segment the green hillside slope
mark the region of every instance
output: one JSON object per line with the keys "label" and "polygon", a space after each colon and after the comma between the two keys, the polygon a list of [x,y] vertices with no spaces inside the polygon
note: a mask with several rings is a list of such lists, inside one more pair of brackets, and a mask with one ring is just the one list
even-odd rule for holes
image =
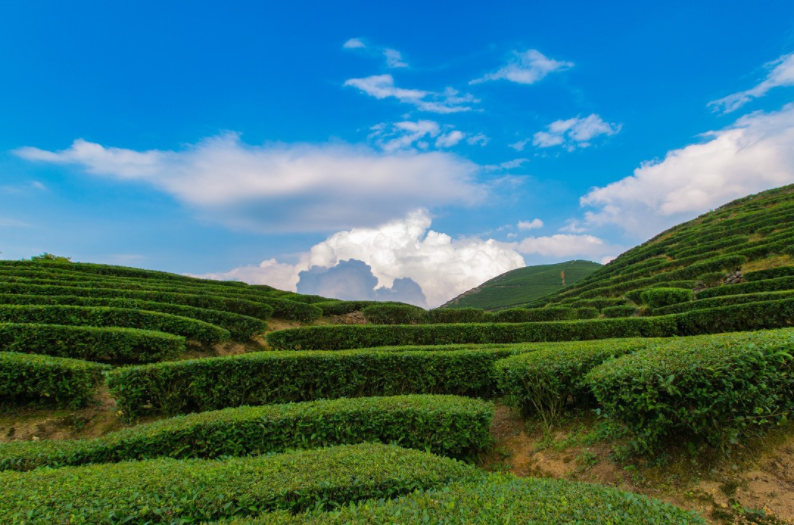
{"label": "green hillside slope", "polygon": [[[668,287],[694,290],[695,299],[740,295],[763,292],[778,292],[793,288],[794,258],[794,184],[742,198],[665,231],[645,243],[626,252],[607,265],[568,288],[536,302],[533,306],[549,306],[582,305],[595,299],[624,297],[639,306],[652,306],[640,291],[653,288]],[[647,310],[642,313],[665,313],[657,302],[654,312]]]}
{"label": "green hillside slope", "polygon": [[473,289],[466,292],[446,303],[443,307],[472,307],[490,310],[496,310],[524,304],[557,291],[563,288],[562,272],[564,272],[565,286],[573,285],[602,267],[599,263],[588,261],[577,260],[555,264],[531,266],[510,271],[494,278]]}

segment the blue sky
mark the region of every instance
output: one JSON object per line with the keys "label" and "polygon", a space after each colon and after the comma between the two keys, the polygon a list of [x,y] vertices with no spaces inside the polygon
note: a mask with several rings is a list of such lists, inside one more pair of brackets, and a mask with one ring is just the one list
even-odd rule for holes
{"label": "blue sky", "polygon": [[[402,2],[397,5],[369,2],[46,2],[5,3],[0,8],[0,246],[4,258],[21,258],[47,251],[87,260],[241,279],[306,291],[347,260],[364,261],[383,297],[408,281],[419,284],[431,307],[491,277],[517,266],[578,258],[605,261],[663,229],[745,194],[794,181],[794,13],[792,2],[673,1],[655,5],[633,2]],[[346,276],[363,265],[343,266]]]}

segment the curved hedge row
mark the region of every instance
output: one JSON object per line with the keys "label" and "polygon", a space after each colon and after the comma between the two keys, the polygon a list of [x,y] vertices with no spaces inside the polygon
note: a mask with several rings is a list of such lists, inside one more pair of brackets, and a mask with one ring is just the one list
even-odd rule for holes
{"label": "curved hedge row", "polygon": [[84,306],[100,306],[158,312],[194,319],[218,326],[229,331],[233,339],[244,341],[255,335],[268,329],[265,321],[252,317],[219,310],[214,310],[161,302],[122,298],[102,298],[71,296],[59,296],[0,294],[0,304],[31,305],[61,305]]}
{"label": "curved hedge row", "polygon": [[479,350],[401,351],[395,349],[388,351],[358,350],[334,352],[261,352],[228,357],[179,361],[119,368],[109,372],[108,381],[111,393],[126,418],[133,418],[150,412],[172,414],[214,410],[245,405],[259,405],[341,398],[385,396],[405,394],[447,394],[477,396],[493,395],[495,388],[492,362],[528,350],[524,349],[494,348]]}
{"label": "curved hedge row", "polygon": [[642,303],[646,304],[652,308],[659,308],[693,300],[693,293],[691,289],[668,287],[659,287],[657,288],[649,288],[642,292],[641,297]]}
{"label": "curved hedge row", "polygon": [[679,335],[692,335],[785,327],[794,323],[794,298],[775,301],[757,302],[655,317],[635,317],[620,319],[599,319],[579,321],[564,321],[544,323],[430,325],[366,326],[317,326],[283,330],[269,333],[266,337],[270,347],[287,350],[310,350],[319,349],[334,350],[388,346],[451,344],[479,344],[582,340],[633,337],[659,337]]}
{"label": "curved hedge row", "polygon": [[368,498],[392,498],[422,488],[431,488],[462,479],[475,479],[483,477],[476,469],[458,461],[400,447],[375,444],[362,444],[276,455],[220,460],[177,460],[167,459],[20,472],[0,472],[0,522],[33,524],[76,523],[129,523],[133,524],[182,523],[213,521],[232,516],[253,516],[280,509],[298,512],[312,508],[334,508]]}
{"label": "curved hedge row", "polygon": [[513,308],[499,311],[494,313],[492,317],[493,322],[500,323],[516,323],[539,322],[560,321],[567,320],[590,319],[600,316],[597,308],[593,307],[570,308],[562,307],[547,307],[545,308]]}
{"label": "curved hedge row", "polygon": [[635,433],[637,445],[644,450],[652,450],[673,432],[686,432],[723,450],[728,448],[745,431],[784,419],[794,406],[794,329],[784,329],[761,332],[725,334],[669,341],[625,356],[594,369],[584,380],[592,389],[600,405],[610,414],[625,423]]}
{"label": "curved hedge row", "polygon": [[86,297],[134,299],[184,305],[200,308],[227,311],[260,319],[268,319],[273,313],[273,308],[268,305],[246,300],[209,295],[202,295],[164,292],[158,291],[122,290],[111,288],[88,288],[67,286],[23,284],[14,282],[0,282],[0,294],[12,294],[44,296],[71,296]]}
{"label": "curved hedge row", "polygon": [[382,499],[365,501],[333,512],[313,512],[295,515],[285,512],[264,514],[257,518],[237,518],[222,522],[222,525],[343,525],[400,524],[497,524],[556,525],[566,524],[587,525],[706,525],[700,516],[667,503],[641,495],[600,485],[542,478],[520,478],[510,475],[493,474],[481,481],[456,483],[430,490],[421,490],[394,500]]}
{"label": "curved hedge row", "polygon": [[[70,288],[94,289],[99,288],[121,290],[175,293],[219,297],[229,299],[244,300],[268,305],[272,307],[274,316],[286,319],[308,322],[314,321],[322,315],[322,310],[309,304],[284,299],[253,290],[247,290],[228,287],[192,286],[181,286],[169,283],[163,284],[136,281],[99,280],[95,281],[69,281]],[[47,286],[58,286],[63,282],[56,279],[35,279],[8,277],[0,276],[0,284],[11,284]]]}
{"label": "curved hedge row", "polygon": [[794,266],[783,266],[785,267],[780,267],[762,270],[746,272],[743,274],[743,278],[747,281],[757,281],[780,278],[781,277],[789,277],[794,276]]}
{"label": "curved hedge row", "polygon": [[606,307],[601,310],[602,314],[607,318],[619,318],[632,317],[638,312],[638,308],[636,306],[628,305],[619,305],[617,306]]}
{"label": "curved hedge row", "polygon": [[173,357],[185,351],[185,338],[180,336],[159,332],[127,328],[107,328],[36,324],[0,323],[0,350],[94,361],[105,361],[119,363],[147,363],[159,361]]}
{"label": "curved hedge row", "polygon": [[653,315],[666,315],[685,312],[695,310],[709,309],[713,308],[757,302],[774,301],[794,297],[794,290],[786,290],[777,292],[763,292],[747,294],[731,295],[719,296],[711,298],[700,299],[689,302],[677,304],[653,310]]}
{"label": "curved hedge row", "polygon": [[708,298],[727,295],[756,293],[757,292],[768,292],[794,289],[794,277],[782,277],[774,279],[746,282],[747,283],[725,285],[717,287],[705,289],[697,293],[697,299]]}
{"label": "curved hedge row", "polygon": [[208,343],[216,343],[226,341],[231,337],[229,331],[208,323],[175,315],[121,308],[48,305],[0,305],[0,323],[35,323],[86,326],[136,328],[170,333]]}
{"label": "curved hedge row", "polygon": [[478,452],[491,443],[490,426],[494,409],[491,403],[457,396],[416,395],[406,396],[327,400],[256,407],[242,407],[177,417],[137,426],[98,438],[72,441],[52,440],[37,442],[22,441],[0,444],[0,470],[30,470],[43,466],[55,467],[93,463],[106,463],[162,457],[183,458],[212,458],[263,454],[295,449],[309,449],[335,445],[379,441],[454,457],[463,457]]}
{"label": "curved hedge row", "polygon": [[322,310],[324,316],[337,315],[343,315],[362,310],[363,309],[369,306],[378,304],[378,301],[327,301],[323,302],[311,303]]}
{"label": "curved hedge row", "polygon": [[439,308],[433,309],[427,312],[427,322],[434,324],[467,323],[474,323],[485,322],[489,320],[494,316],[491,313],[479,308],[467,307],[462,308]]}
{"label": "curved hedge row", "polygon": [[103,378],[103,374],[110,366],[80,360],[7,352],[1,352],[0,357],[0,404],[19,405],[30,404],[34,405],[78,408],[87,405]]}
{"label": "curved hedge row", "polygon": [[413,324],[417,324],[424,323],[427,318],[427,312],[422,308],[406,304],[377,304],[365,307],[361,312],[369,323],[380,325]]}
{"label": "curved hedge row", "polygon": [[572,403],[582,406],[592,405],[594,400],[588,386],[584,384],[583,379],[588,372],[608,359],[639,350],[652,344],[659,339],[630,338],[624,339],[549,344],[540,350],[507,358],[496,362],[495,367],[499,388],[505,395],[507,402],[514,407],[519,408],[524,415],[535,413],[540,415],[547,429],[556,423],[567,406]]}

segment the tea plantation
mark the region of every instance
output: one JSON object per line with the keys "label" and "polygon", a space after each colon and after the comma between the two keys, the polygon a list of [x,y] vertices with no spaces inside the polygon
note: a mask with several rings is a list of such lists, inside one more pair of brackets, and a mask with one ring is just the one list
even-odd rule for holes
{"label": "tea plantation", "polygon": [[[0,411],[12,420],[60,411],[104,410],[118,420],[116,428],[72,439],[18,439],[9,433],[0,443],[0,524],[181,523],[457,523],[706,524],[705,516],[656,499],[606,486],[489,472],[477,466],[484,454],[492,453],[496,412],[508,409],[550,433],[574,414],[592,411],[621,429],[637,457],[665,458],[674,442],[727,457],[787,421],[794,406],[794,185],[743,198],[662,233],[565,288],[520,307],[493,312],[471,307],[425,310],[399,303],[342,301],[281,291],[273,287],[201,279],[127,267],[48,261],[0,261]],[[367,324],[344,324],[358,311]]]}

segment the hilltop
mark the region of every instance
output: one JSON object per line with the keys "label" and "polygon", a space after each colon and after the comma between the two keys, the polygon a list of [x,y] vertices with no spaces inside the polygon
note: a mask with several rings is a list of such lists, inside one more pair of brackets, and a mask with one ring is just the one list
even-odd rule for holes
{"label": "hilltop", "polygon": [[487,310],[498,310],[526,304],[548,295],[580,281],[602,267],[602,265],[591,261],[575,260],[562,263],[524,267],[504,273],[460,295],[441,306],[451,308],[472,307]]}

